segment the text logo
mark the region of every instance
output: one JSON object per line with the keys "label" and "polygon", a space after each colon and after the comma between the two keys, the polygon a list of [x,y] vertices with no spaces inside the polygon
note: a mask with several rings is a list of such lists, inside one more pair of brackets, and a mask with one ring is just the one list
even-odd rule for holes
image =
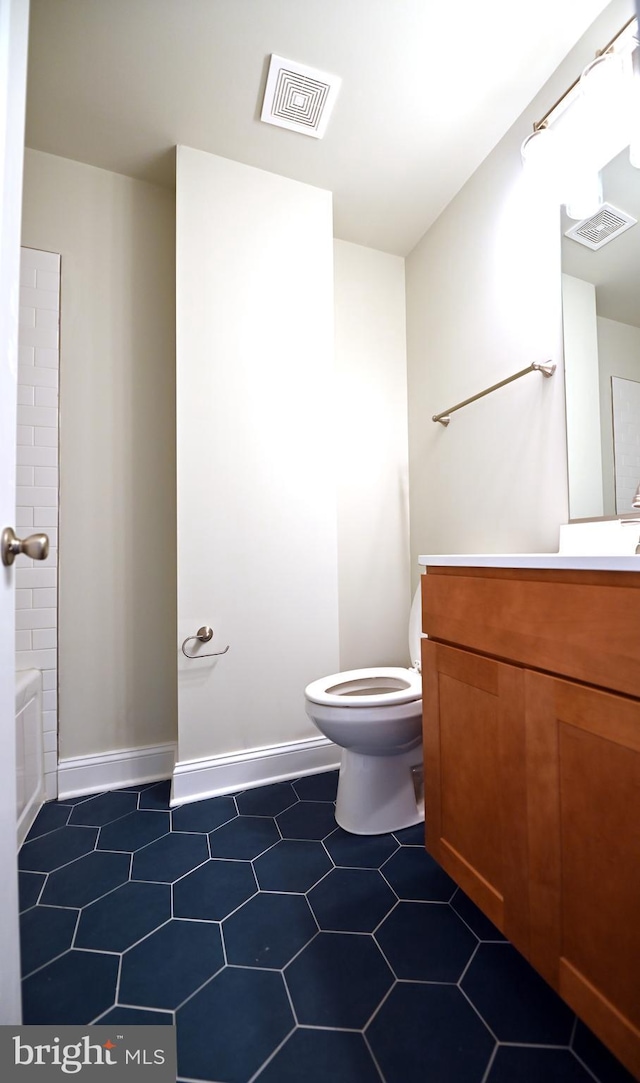
{"label": "text logo", "polygon": [[25,1025],[21,1026],[0,1026],[0,1079],[28,1083],[33,1079],[45,1083],[64,1077],[81,1075],[81,1083],[99,1078],[104,1080],[135,1082],[143,1079],[150,1083],[176,1083],[176,1039],[174,1027],[158,1025],[144,1026],[138,1025],[109,1028],[99,1025],[89,1027]]}

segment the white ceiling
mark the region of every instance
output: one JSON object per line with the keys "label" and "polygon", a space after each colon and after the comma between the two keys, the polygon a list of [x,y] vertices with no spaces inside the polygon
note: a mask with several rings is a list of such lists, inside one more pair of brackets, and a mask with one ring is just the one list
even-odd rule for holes
{"label": "white ceiling", "polygon": [[[511,125],[606,4],[605,0],[537,0],[536,5],[516,0],[396,0],[32,0],[26,138],[27,146],[164,185],[174,185],[174,146],[179,142],[331,190],[334,194],[335,234],[342,239],[406,255]],[[271,52],[342,77],[342,88],[324,140],[318,140],[258,121]]]}

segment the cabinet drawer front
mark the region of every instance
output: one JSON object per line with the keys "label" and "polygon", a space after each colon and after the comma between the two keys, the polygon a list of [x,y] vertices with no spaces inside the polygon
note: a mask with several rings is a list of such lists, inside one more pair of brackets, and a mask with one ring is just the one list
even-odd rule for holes
{"label": "cabinet drawer front", "polygon": [[508,661],[640,697],[640,573],[517,572],[518,579],[504,569],[430,569],[423,580],[423,629],[431,638],[465,647]]}

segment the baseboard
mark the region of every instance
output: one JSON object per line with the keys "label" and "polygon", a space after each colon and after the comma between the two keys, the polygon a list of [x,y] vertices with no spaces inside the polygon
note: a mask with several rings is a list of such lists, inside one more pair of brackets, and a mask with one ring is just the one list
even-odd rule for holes
{"label": "baseboard", "polygon": [[17,848],[20,849],[40,810],[46,799],[42,784],[39,789],[31,798],[18,820],[17,827]]}
{"label": "baseboard", "polygon": [[119,788],[130,785],[170,778],[173,772],[176,755],[175,742],[134,749],[124,749],[106,753],[59,760],[58,771],[58,800]]}
{"label": "baseboard", "polygon": [[219,755],[208,759],[178,762],[174,768],[171,804],[175,805],[240,790],[338,768],[340,761],[340,749],[326,738],[321,736],[237,753]]}

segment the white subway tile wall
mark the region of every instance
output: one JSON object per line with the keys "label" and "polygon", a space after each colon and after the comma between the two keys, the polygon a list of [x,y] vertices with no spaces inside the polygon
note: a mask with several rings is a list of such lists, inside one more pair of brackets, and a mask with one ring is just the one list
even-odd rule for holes
{"label": "white subway tile wall", "polygon": [[46,561],[36,562],[21,556],[16,567],[16,666],[18,670],[36,668],[42,671],[43,687],[44,775],[46,799],[57,798],[57,531],[59,502],[58,493],[58,407],[60,254],[22,248],[21,253],[21,270],[18,396],[16,525],[30,533],[44,531],[50,536],[50,552]]}

